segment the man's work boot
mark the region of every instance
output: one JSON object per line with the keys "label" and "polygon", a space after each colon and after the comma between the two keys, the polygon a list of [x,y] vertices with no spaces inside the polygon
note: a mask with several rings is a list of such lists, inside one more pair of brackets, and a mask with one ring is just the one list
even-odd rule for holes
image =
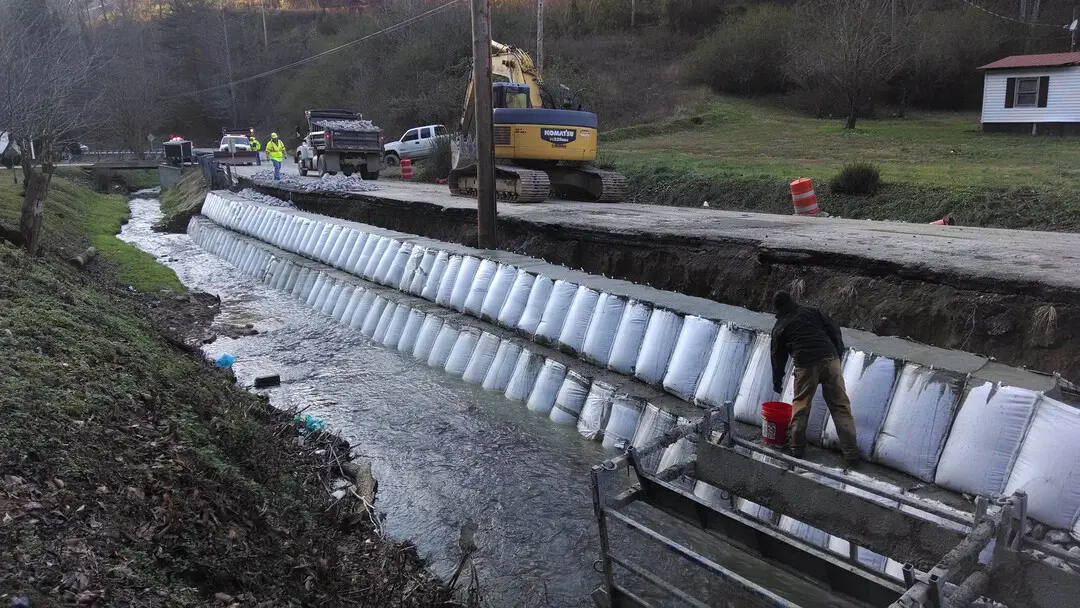
{"label": "man's work boot", "polygon": [[860,468],[862,463],[862,459],[859,455],[854,457],[845,457],[845,463],[844,470],[856,470]]}
{"label": "man's work boot", "polygon": [[799,459],[805,459],[805,447],[788,447],[788,453],[793,457]]}

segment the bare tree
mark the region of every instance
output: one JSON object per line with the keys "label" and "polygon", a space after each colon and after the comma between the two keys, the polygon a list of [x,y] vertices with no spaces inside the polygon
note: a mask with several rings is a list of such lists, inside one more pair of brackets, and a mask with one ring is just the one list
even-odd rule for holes
{"label": "bare tree", "polygon": [[73,19],[73,3],[63,0],[9,0],[0,4],[0,119],[6,122],[12,138],[23,149],[22,162],[25,191],[21,212],[20,235],[24,245],[31,254],[37,253],[45,200],[55,167],[54,146],[65,142],[89,126],[93,116],[91,110],[97,95],[92,91],[95,63],[92,51],[85,47]]}
{"label": "bare tree", "polygon": [[845,128],[853,129],[863,102],[886,84],[914,57],[916,49],[910,34],[923,7],[921,0],[824,0],[803,5],[803,22],[808,27],[791,40],[791,52],[786,71],[793,80],[811,88],[821,87],[833,92],[845,101],[848,113]]}

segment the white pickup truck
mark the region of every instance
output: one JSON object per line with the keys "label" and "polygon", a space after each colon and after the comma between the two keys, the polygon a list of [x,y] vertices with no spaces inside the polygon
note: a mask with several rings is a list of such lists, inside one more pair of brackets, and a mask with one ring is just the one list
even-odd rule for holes
{"label": "white pickup truck", "polygon": [[427,125],[409,129],[398,141],[386,143],[384,147],[384,164],[389,167],[396,166],[404,159],[417,160],[431,155],[434,149],[436,138],[447,135],[447,131],[443,125]]}

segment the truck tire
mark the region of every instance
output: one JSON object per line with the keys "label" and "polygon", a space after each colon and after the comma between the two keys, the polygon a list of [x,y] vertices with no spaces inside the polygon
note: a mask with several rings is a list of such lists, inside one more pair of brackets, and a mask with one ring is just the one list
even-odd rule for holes
{"label": "truck tire", "polygon": [[374,181],[378,179],[379,175],[379,171],[369,171],[361,168],[360,172],[361,178],[366,181]]}
{"label": "truck tire", "polygon": [[353,167],[348,165],[342,165],[341,170],[341,172],[344,176],[348,177],[352,175],[353,173]]}
{"label": "truck tire", "polygon": [[308,169],[303,162],[300,162],[298,168],[299,174],[305,178],[308,174]]}
{"label": "truck tire", "polygon": [[320,154],[317,158],[317,162],[318,174],[320,178],[321,178],[327,174],[326,165],[324,156]]}
{"label": "truck tire", "polygon": [[384,157],[384,162],[385,166],[390,167],[397,167],[400,163],[400,159],[396,153],[387,153]]}

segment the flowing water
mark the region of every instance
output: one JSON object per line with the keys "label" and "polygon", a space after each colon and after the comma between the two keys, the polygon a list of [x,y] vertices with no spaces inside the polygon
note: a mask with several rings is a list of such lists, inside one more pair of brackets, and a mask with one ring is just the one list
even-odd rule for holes
{"label": "flowing water", "polygon": [[249,386],[257,375],[281,374],[282,386],[268,390],[273,404],[282,407],[303,407],[351,442],[355,451],[371,459],[379,485],[376,507],[386,516],[385,529],[394,538],[413,542],[437,575],[448,577],[458,560],[457,540],[461,524],[471,521],[479,524],[475,561],[484,596],[493,605],[589,606],[588,594],[600,584],[592,565],[599,547],[589,488],[589,468],[610,455],[596,443],[584,441],[572,428],[557,425],[500,396],[451,377],[393,349],[373,344],[358,332],[315,313],[307,306],[240,273],[225,261],[201,249],[186,235],[154,233],[150,226],[161,216],[157,200],[141,193],[131,200],[132,217],[119,235],[173,269],[186,286],[218,295],[223,302],[218,322],[238,325],[253,324],[259,335],[234,339],[220,338],[204,349],[211,358],[226,352],[236,356],[234,369],[240,382]]}

